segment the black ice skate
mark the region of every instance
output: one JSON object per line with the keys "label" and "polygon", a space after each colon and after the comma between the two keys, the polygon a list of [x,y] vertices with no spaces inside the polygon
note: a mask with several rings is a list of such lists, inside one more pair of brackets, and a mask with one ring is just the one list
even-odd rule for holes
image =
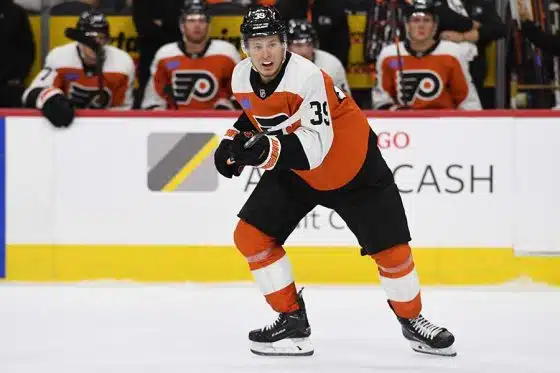
{"label": "black ice skate", "polygon": [[305,306],[300,290],[298,294],[298,302],[301,308],[295,312],[285,313],[280,313],[276,321],[272,324],[260,329],[253,330],[249,332],[249,339],[251,343],[250,351],[258,355],[273,356],[308,356],[313,354],[314,350],[309,338],[311,331],[309,323],[307,318]]}
{"label": "black ice skate", "polygon": [[443,356],[456,356],[457,354],[453,346],[455,338],[453,334],[446,329],[435,325],[431,323],[420,314],[417,318],[408,319],[397,316],[397,318],[401,324],[403,336],[409,341],[412,349],[417,352]]}

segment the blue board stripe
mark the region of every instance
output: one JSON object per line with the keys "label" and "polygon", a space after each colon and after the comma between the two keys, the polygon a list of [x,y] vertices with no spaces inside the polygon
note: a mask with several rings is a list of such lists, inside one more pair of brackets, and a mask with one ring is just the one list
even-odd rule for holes
{"label": "blue board stripe", "polygon": [[0,117],[0,278],[6,278],[6,143],[5,118]]}

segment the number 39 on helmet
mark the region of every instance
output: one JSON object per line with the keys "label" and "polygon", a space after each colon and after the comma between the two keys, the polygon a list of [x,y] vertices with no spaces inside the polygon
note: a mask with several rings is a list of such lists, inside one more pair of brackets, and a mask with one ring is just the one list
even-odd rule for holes
{"label": "number 39 on helmet", "polygon": [[260,6],[250,10],[245,16],[241,25],[240,29],[242,40],[242,49],[247,55],[248,43],[248,39],[255,37],[278,35],[282,44],[287,48],[287,44],[286,27],[284,22],[281,18],[279,11],[275,7],[269,6]]}

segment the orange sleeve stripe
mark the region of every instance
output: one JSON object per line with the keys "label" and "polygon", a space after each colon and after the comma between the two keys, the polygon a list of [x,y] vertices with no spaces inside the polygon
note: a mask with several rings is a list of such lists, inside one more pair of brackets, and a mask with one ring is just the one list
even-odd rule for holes
{"label": "orange sleeve stripe", "polygon": [[263,164],[264,165],[258,166],[261,168],[265,170],[270,170],[274,168],[278,161],[281,149],[280,141],[277,138],[273,137],[269,137],[269,138],[271,149],[268,157]]}

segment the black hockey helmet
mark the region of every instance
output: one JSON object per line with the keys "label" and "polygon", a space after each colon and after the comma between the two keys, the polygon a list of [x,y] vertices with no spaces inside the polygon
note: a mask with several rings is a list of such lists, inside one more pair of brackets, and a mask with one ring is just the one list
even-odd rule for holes
{"label": "black hockey helmet", "polygon": [[288,21],[287,32],[287,39],[288,43],[311,43],[317,48],[318,41],[315,29],[314,28],[311,23],[304,19],[292,19]]}
{"label": "black hockey helmet", "polygon": [[103,13],[97,10],[92,9],[83,12],[80,16],[77,22],[76,29],[82,32],[88,36],[98,36],[98,34],[104,34],[108,40],[110,33],[109,22]]}
{"label": "black hockey helmet", "polygon": [[437,23],[437,9],[435,4],[433,0],[413,0],[412,3],[406,3],[404,7],[404,14],[406,22],[412,16],[418,14],[428,15],[432,15]]}
{"label": "black hockey helmet", "polygon": [[207,21],[210,22],[210,18],[209,10],[207,4],[205,0],[186,0],[183,5],[181,12],[181,20],[183,20],[189,15],[196,14],[205,16]]}
{"label": "black hockey helmet", "polygon": [[286,43],[286,27],[284,22],[281,18],[279,11],[274,6],[260,6],[253,8],[246,14],[240,27],[241,34],[244,48],[247,49],[247,42],[249,38],[262,36],[279,35],[281,43]]}
{"label": "black hockey helmet", "polygon": [[438,9],[436,5],[433,0],[413,0],[412,4],[406,4],[404,8],[404,18],[406,34],[407,37],[410,41],[411,37],[410,32],[408,27],[408,23],[411,17],[415,15],[432,15],[435,25],[432,35],[432,38],[436,36],[439,25]]}

